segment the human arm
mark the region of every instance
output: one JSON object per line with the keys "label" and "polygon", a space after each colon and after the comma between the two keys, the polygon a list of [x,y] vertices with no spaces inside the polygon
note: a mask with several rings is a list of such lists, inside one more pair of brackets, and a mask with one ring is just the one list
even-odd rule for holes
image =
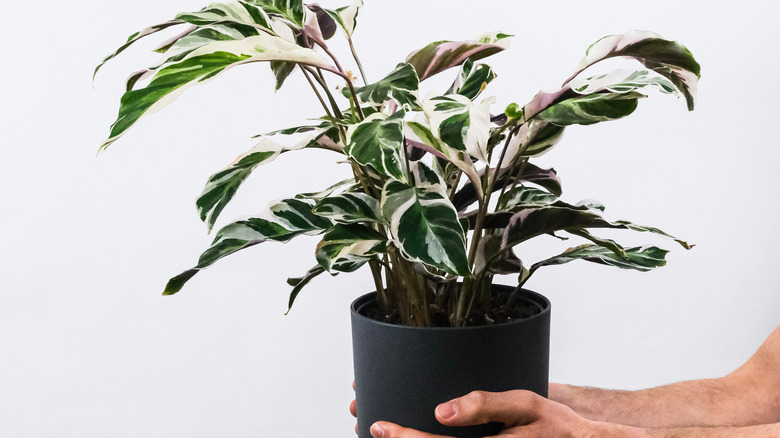
{"label": "human arm", "polygon": [[550,384],[549,391],[550,399],[566,405],[585,418],[641,427],[664,428],[706,426],[742,426],[780,422],[780,327],[778,327],[747,362],[735,371],[721,378],[681,382],[664,386],[636,391],[615,391],[556,384]]}
{"label": "human arm", "polygon": [[[476,391],[465,396],[440,405],[436,409],[436,417],[441,423],[451,426],[466,426],[495,421],[505,423],[505,428],[497,437],[516,438],[698,438],[780,438],[780,423],[742,427],[658,429],[649,429],[591,420],[581,416],[565,405],[549,400],[528,391],[512,391],[500,393],[492,393]],[[447,438],[437,435],[433,435],[385,422],[378,422],[372,426],[371,431],[374,438]]]}

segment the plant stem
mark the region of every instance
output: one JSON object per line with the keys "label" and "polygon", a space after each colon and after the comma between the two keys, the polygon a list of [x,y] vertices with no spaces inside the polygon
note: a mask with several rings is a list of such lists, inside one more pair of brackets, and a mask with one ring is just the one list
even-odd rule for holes
{"label": "plant stem", "polygon": [[352,52],[353,58],[355,60],[359,70],[364,84],[368,86],[368,81],[359,58],[357,55],[353,42],[350,36],[349,38],[348,36],[347,40],[349,44],[351,52]]}
{"label": "plant stem", "polygon": [[371,270],[376,289],[376,291],[379,303],[382,310],[386,312],[389,308],[389,304],[388,300],[387,293],[383,285],[381,275],[381,267],[377,260],[369,260],[369,266]]}
{"label": "plant stem", "polygon": [[[365,117],[359,104],[359,101],[355,90],[351,80],[342,67],[337,58],[328,48],[326,45],[321,42],[317,41],[317,43],[328,56],[333,60],[335,65],[337,69],[340,73],[340,76],[344,79],[350,90],[351,95],[352,95],[356,105],[357,112],[361,120],[365,118]],[[362,68],[361,71],[362,74]]]}
{"label": "plant stem", "polygon": [[334,124],[334,127],[338,125],[330,110],[324,100],[321,94],[317,89],[308,72],[305,68],[301,68],[302,72],[303,72],[304,76],[310,85],[327,115],[331,120]]}

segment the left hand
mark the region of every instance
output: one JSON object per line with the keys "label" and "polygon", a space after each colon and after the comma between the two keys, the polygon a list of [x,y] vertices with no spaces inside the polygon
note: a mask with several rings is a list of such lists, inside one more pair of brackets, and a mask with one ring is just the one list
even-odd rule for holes
{"label": "left hand", "polygon": [[[532,438],[536,437],[553,438],[561,437],[572,438],[598,436],[606,435],[606,423],[599,423],[583,418],[566,406],[547,399],[529,391],[518,390],[499,393],[476,391],[438,406],[435,411],[436,419],[446,426],[465,426],[476,425],[492,422],[499,422],[505,425],[499,436],[509,438]],[[407,428],[388,422],[378,422],[371,426],[371,432],[374,438],[446,438],[439,435],[434,435]]]}

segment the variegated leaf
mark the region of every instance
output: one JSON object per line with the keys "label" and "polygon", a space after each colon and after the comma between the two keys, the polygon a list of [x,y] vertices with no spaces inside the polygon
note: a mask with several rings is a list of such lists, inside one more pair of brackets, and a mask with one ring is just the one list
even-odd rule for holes
{"label": "variegated leaf", "polygon": [[666,263],[665,257],[668,251],[653,246],[647,247],[634,247],[625,249],[625,257],[621,257],[610,250],[596,245],[586,244],[574,248],[570,248],[560,255],[541,261],[533,265],[530,270],[531,273],[535,272],[539,267],[564,264],[576,260],[584,260],[592,262],[616,267],[624,269],[630,269],[645,272],[655,268],[664,266]]}
{"label": "variegated leaf", "polygon": [[[242,39],[250,36],[257,35],[260,31],[251,26],[246,26],[239,30],[235,25],[218,24],[208,25],[189,28],[187,32],[165,42],[154,51],[166,54],[166,58],[161,65],[179,60],[194,50],[205,45],[215,41],[225,41]],[[159,65],[149,69],[154,70],[159,69]]]}
{"label": "variegated leaf", "polygon": [[414,66],[421,81],[447,69],[460,65],[468,59],[475,61],[497,53],[508,48],[510,35],[497,32],[478,36],[475,40],[467,41],[440,41],[432,43],[412,53],[407,57],[406,62]]}
{"label": "variegated leaf", "polygon": [[[553,169],[543,169],[527,161],[523,166],[518,166],[511,175],[510,169],[506,169],[500,172],[493,190],[498,191],[505,185],[510,186],[516,182],[517,184],[528,182],[540,186],[554,195],[560,197],[562,193],[561,183],[557,176],[557,172]],[[477,190],[472,183],[466,183],[462,189],[457,192],[453,199],[453,203],[460,213],[477,201]]]}
{"label": "variegated leaf", "polygon": [[627,57],[635,59],[650,69],[668,78],[685,96],[689,111],[694,108],[697,88],[697,83],[700,76],[700,66],[688,49],[677,42],[666,40],[652,32],[634,30],[623,34],[604,37],[589,47],[584,57],[580,62],[575,73],[570,80],[590,66],[602,60],[617,57]]}
{"label": "variegated leaf", "polygon": [[188,12],[177,14],[176,19],[198,26],[202,26],[221,23],[234,23],[257,28],[261,28],[267,31],[271,31],[270,21],[266,12],[252,1],[234,0],[220,3],[213,3],[197,12]]}
{"label": "variegated leaf", "polygon": [[623,117],[631,113],[636,107],[639,98],[646,97],[639,92],[649,88],[655,88],[669,94],[678,92],[676,86],[662,75],[646,70],[631,71],[617,70],[609,74],[590,77],[586,79],[575,79],[570,81],[559,90],[552,92],[539,92],[524,108],[524,113],[527,120],[534,118],[548,121],[550,113],[556,112],[583,113],[581,117],[570,117],[560,118],[560,126],[575,124],[589,124]]}
{"label": "variegated leaf", "polygon": [[562,127],[576,124],[587,125],[623,118],[634,112],[638,105],[638,99],[646,96],[639,93],[634,92],[625,94],[609,93],[598,93],[567,99],[548,108],[536,115],[536,119]]}
{"label": "variegated leaf", "polygon": [[614,240],[600,237],[594,235],[585,229],[567,229],[566,231],[571,234],[582,237],[601,247],[609,250],[621,258],[627,258],[627,254],[624,248]]}
{"label": "variegated leaf", "polygon": [[637,225],[625,220],[619,220],[614,223],[618,225],[634,231],[644,232],[648,232],[662,236],[675,241],[676,242],[686,249],[690,249],[695,245],[679,239],[657,228],[653,227]]}
{"label": "variegated leaf", "polygon": [[309,11],[313,12],[316,18],[317,24],[321,37],[325,40],[330,39],[336,32],[338,25],[336,21],[331,16],[327,11],[315,3],[316,4],[306,4],[305,6]]}
{"label": "variegated leaf", "polygon": [[176,36],[162,44],[155,51],[165,55],[159,63],[131,74],[126,83],[126,90],[132,90],[137,82],[151,77],[157,70],[180,61],[194,51],[208,44],[218,41],[226,41],[239,40],[264,32],[254,25],[234,22],[230,21],[200,26],[193,26],[184,33]]}
{"label": "variegated leaf", "polygon": [[562,138],[565,128],[564,126],[560,126],[540,119],[532,119],[519,127],[517,134],[510,140],[506,154],[511,159],[506,159],[501,164],[502,169],[508,167],[518,156],[523,157],[537,157],[542,155],[556,145]]}
{"label": "variegated leaf", "polygon": [[407,122],[405,129],[405,133],[407,142],[434,154],[434,155],[447,161],[453,164],[466,175],[477,190],[478,196],[482,197],[482,189],[480,177],[477,169],[473,162],[467,153],[453,148],[442,142],[431,132],[430,128],[419,122]]}
{"label": "variegated leaf", "polygon": [[494,80],[497,76],[493,71],[491,67],[485,64],[474,64],[471,59],[467,59],[462,65],[458,76],[445,94],[460,94],[472,100],[476,98],[484,89],[488,84]]}
{"label": "variegated leaf", "polygon": [[293,287],[289,297],[287,314],[289,314],[293,304],[300,292],[312,279],[325,272],[325,269],[318,265],[316,265],[308,271],[301,277],[297,278],[288,278],[287,283]]}
{"label": "variegated leaf", "polygon": [[95,69],[93,74],[93,78],[104,64],[118,55],[137,41],[147,36],[176,25],[183,24],[184,22],[180,20],[172,20],[146,28],[130,36],[125,44],[120,47],[113,53],[107,56]]}
{"label": "variegated leaf", "polygon": [[557,201],[558,197],[545,190],[521,185],[504,193],[499,199],[499,204],[503,209],[510,210],[521,207],[536,207],[550,205]]}
{"label": "variegated leaf", "polygon": [[481,103],[476,104],[466,97],[458,94],[442,95],[429,95],[423,101],[423,109],[430,123],[431,130],[437,138],[452,148],[463,151],[483,162],[488,163],[487,145],[490,133],[490,105],[495,102],[494,98],[484,99]]}
{"label": "variegated leaf", "polygon": [[510,248],[533,237],[558,231],[573,231],[592,228],[627,229],[643,232],[650,232],[674,240],[686,249],[691,249],[691,245],[656,228],[641,226],[625,221],[609,222],[602,217],[600,210],[589,205],[573,206],[560,201],[546,206],[519,209],[517,213],[499,212],[491,217],[491,227],[504,228],[502,244],[503,248]]}
{"label": "variegated leaf", "polygon": [[299,231],[306,234],[318,234],[334,225],[329,219],[319,216],[313,212],[314,203],[310,200],[292,199],[286,199],[272,204],[269,209],[275,221],[289,229]]}
{"label": "variegated leaf", "polygon": [[409,260],[433,267],[454,275],[471,276],[466,253],[466,238],[459,221],[457,213],[449,200],[441,180],[432,170],[420,162],[413,163],[415,179],[415,185],[411,186],[399,181],[389,180],[383,188],[381,207],[386,222],[390,224],[390,232],[394,243],[401,251],[404,257]]}
{"label": "variegated leaf", "polygon": [[317,215],[325,217],[335,222],[348,224],[359,222],[382,222],[379,200],[361,192],[347,192],[333,196],[329,196],[320,200],[315,207],[314,211]]}
{"label": "variegated leaf", "polygon": [[[381,106],[391,99],[395,99],[399,106],[409,105],[413,109],[420,109],[418,91],[419,81],[416,73],[413,67],[409,64],[401,63],[389,74],[384,78],[375,83],[360,87],[355,88],[355,91],[362,102],[371,104],[377,106]],[[350,90],[345,88],[343,91],[344,97],[351,98]]]}
{"label": "variegated leaf", "polygon": [[329,15],[340,25],[348,39],[351,39],[357,23],[357,18],[360,9],[363,5],[363,0],[355,0],[350,6],[342,7],[335,10],[326,10]]}
{"label": "variegated leaf", "polygon": [[343,153],[344,146],[340,139],[338,130],[331,121],[325,121],[317,125],[305,125],[277,130],[266,133],[253,136],[254,138],[277,135],[290,135],[314,131],[318,132],[306,147],[318,148],[322,148],[338,152]]}
{"label": "variegated leaf", "polygon": [[163,295],[171,295],[179,292],[186,282],[201,270],[210,266],[218,260],[226,256],[266,241],[274,241],[285,242],[305,232],[311,232],[311,229],[291,229],[284,225],[274,221],[260,218],[252,218],[230,224],[220,229],[211,245],[200,257],[196,266],[170,279],[165,288]]}
{"label": "variegated leaf", "polygon": [[517,133],[509,142],[506,154],[511,159],[506,159],[501,165],[502,169],[509,166],[518,157],[537,157],[543,155],[561,141],[565,127],[556,125],[552,123],[536,119],[531,119],[518,128]]}
{"label": "variegated leaf", "polygon": [[478,248],[475,259],[474,270],[476,274],[482,272],[490,274],[508,274],[521,273],[527,270],[520,259],[514,253],[511,249],[505,251],[501,251],[501,237],[493,234],[487,234],[480,239]]}
{"label": "variegated leaf", "polygon": [[305,18],[304,5],[302,0],[252,0],[253,3],[261,7],[266,13],[280,16],[287,20],[291,23],[301,28],[303,27]]}
{"label": "variegated leaf", "polygon": [[210,232],[213,227],[219,215],[223,209],[233,197],[240,186],[256,167],[273,161],[282,153],[292,150],[298,150],[309,144],[311,137],[293,146],[287,148],[269,139],[265,138],[250,150],[239,156],[229,165],[209,178],[203,191],[197,200],[196,204],[201,220],[205,222]]}
{"label": "variegated leaf", "polygon": [[[346,191],[359,189],[360,185],[355,183],[354,178],[350,178],[340,181],[321,191],[315,192],[301,193],[296,195],[295,198],[300,199],[306,199],[318,202],[327,197],[331,196],[335,196]],[[314,213],[320,215],[316,210]]]}
{"label": "variegated leaf", "polygon": [[322,240],[317,246],[316,255],[319,265],[329,272],[337,271],[342,272],[354,272],[378,254],[386,253],[387,243],[386,237],[364,225],[356,224],[343,225],[339,223],[325,233]]}
{"label": "variegated leaf", "polygon": [[245,63],[262,61],[283,60],[312,65],[329,70],[334,69],[322,56],[310,49],[302,48],[279,37],[266,34],[261,34],[241,40],[233,41],[217,41],[201,47],[190,53],[181,61],[167,66],[156,73],[151,81],[146,87],[128,91],[122,96],[118,118],[112,126],[109,139],[101,146],[101,150],[106,148],[115,141],[144,115],[160,109],[172,101],[188,87],[215,77],[228,68]]}
{"label": "variegated leaf", "polygon": [[343,151],[361,165],[369,166],[381,174],[403,182],[407,180],[406,173],[403,165],[404,159],[403,155],[404,141],[403,131],[405,111],[401,110],[390,116],[380,113],[374,113],[359,123],[350,126],[347,132],[347,146]]}

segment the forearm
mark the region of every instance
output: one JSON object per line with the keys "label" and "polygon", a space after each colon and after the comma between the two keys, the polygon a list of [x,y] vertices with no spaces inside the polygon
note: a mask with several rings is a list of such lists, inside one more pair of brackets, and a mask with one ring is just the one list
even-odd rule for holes
{"label": "forearm", "polygon": [[615,391],[556,384],[550,384],[550,399],[567,405],[584,417],[595,420],[634,426],[654,428],[664,428],[702,426],[742,426],[776,422],[776,419],[767,418],[761,407],[751,402],[749,388],[735,388],[735,383],[723,378],[691,381],[637,391]]}
{"label": "forearm", "polygon": [[695,428],[663,429],[645,429],[635,438],[738,438],[780,438],[780,423],[773,424],[737,427],[715,427],[709,428],[705,427]]}

